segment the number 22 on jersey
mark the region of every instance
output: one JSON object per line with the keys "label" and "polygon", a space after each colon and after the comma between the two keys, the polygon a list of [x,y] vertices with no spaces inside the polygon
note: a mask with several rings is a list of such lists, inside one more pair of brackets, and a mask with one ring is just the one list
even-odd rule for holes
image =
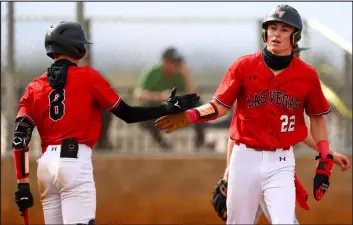
{"label": "number 22 on jersey", "polygon": [[62,90],[52,90],[49,95],[49,116],[52,120],[56,121],[62,119],[65,113],[65,106],[64,102],[65,98],[65,91],[64,89]]}
{"label": "number 22 on jersey", "polygon": [[290,117],[287,115],[282,115],[280,118],[281,122],[282,120],[281,128],[281,132],[290,132],[294,131],[295,127],[295,115],[290,116]]}

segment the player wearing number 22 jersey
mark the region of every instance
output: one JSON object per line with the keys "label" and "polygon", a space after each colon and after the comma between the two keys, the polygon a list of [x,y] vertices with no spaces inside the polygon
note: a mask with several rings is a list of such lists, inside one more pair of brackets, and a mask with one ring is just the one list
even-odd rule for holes
{"label": "player wearing number 22 jersey", "polygon": [[227,107],[231,108],[237,98],[233,122],[229,132],[232,139],[240,143],[246,144],[256,147],[283,148],[291,146],[303,140],[307,137],[307,129],[304,119],[304,109],[307,115],[321,115],[330,112],[330,107],[322,92],[320,82],[314,69],[297,57],[294,57],[289,67],[276,76],[272,72],[265,64],[263,59],[262,52],[242,57],[231,66],[222,82],[215,93],[214,98],[220,103]]}
{"label": "player wearing number 22 jersey", "polygon": [[292,224],[294,220],[295,204],[296,196],[294,182],[294,176],[295,160],[292,146],[306,139],[308,132],[304,120],[304,111],[310,118],[310,131],[316,143],[320,159],[316,171],[313,188],[314,196],[317,201],[321,199],[328,187],[333,164],[333,156],[329,152],[329,145],[327,139],[326,123],[323,115],[330,112],[330,107],[323,94],[318,76],[314,68],[304,62],[293,54],[293,48],[301,38],[301,32],[303,28],[301,17],[297,10],[288,5],[277,5],[264,20],[262,37],[266,45],[261,52],[256,53],[238,58],[229,68],[214,94],[214,99],[203,105],[175,115],[163,116],[156,121],[156,127],[169,133],[193,123],[200,123],[218,118],[227,114],[235,102],[235,109],[230,130],[230,136],[235,143],[227,165],[229,169],[226,210],[227,215],[219,214],[229,224],[253,224],[261,197],[264,197],[273,224]]}

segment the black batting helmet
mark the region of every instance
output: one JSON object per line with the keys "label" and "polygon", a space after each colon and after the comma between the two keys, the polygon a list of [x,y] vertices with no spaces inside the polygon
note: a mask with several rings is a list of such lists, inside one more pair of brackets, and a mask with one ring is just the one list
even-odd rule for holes
{"label": "black batting helmet", "polygon": [[280,4],[282,5],[279,5],[270,12],[263,22],[262,26],[263,30],[262,35],[263,40],[266,44],[267,40],[267,26],[269,22],[276,21],[283,22],[294,27],[296,29],[294,33],[293,33],[291,37],[291,41],[292,45],[295,45],[301,38],[301,34],[303,27],[303,25],[302,20],[300,15],[296,9],[290,6],[285,4]]}
{"label": "black batting helmet", "polygon": [[52,25],[46,33],[45,38],[45,46],[47,55],[52,59],[54,53],[58,54],[62,54],[70,56],[76,59],[80,59],[84,57],[86,53],[86,49],[84,45],[87,44],[93,44],[86,39],[84,31],[82,27],[79,23],[73,22],[69,22],[63,21],[56,25]]}

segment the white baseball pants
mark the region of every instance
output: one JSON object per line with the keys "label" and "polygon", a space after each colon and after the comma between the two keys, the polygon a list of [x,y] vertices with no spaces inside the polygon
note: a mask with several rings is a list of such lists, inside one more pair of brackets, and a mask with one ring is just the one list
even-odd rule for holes
{"label": "white baseball pants", "polygon": [[37,160],[38,166],[37,172],[38,184],[45,220],[45,224],[88,224],[91,220],[95,219],[96,209],[96,193],[91,156],[92,156],[92,149],[86,145],[79,144],[78,157],[76,158],[60,158],[61,145],[52,145],[48,146],[46,152]]}
{"label": "white baseball pants", "polygon": [[[265,202],[263,198],[261,198],[261,200],[257,210],[254,222],[254,224],[257,224],[260,217],[262,213],[263,213],[267,220],[270,224],[272,223],[271,220],[270,215]],[[300,224],[296,216],[297,215],[294,215],[294,219],[293,224],[297,224],[296,225]]]}
{"label": "white baseball pants", "polygon": [[292,147],[288,150],[278,149],[275,151],[257,151],[247,147],[243,144],[238,145],[234,145],[230,161],[228,182],[227,199],[227,224],[254,224],[256,213],[261,199],[263,196],[268,209],[272,224],[293,224],[295,212],[295,189],[294,178],[295,160]]}

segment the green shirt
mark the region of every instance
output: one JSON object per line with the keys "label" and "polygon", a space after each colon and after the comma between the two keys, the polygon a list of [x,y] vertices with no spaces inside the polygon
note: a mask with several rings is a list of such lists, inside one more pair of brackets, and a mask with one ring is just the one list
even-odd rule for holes
{"label": "green shirt", "polygon": [[178,72],[178,73],[168,76],[164,75],[161,66],[161,65],[156,64],[158,65],[153,65],[148,67],[148,68],[143,71],[138,85],[139,88],[154,92],[159,92],[167,90],[171,90],[174,87],[178,88],[177,89],[177,95],[179,95],[184,92],[186,91],[186,87],[184,78],[182,74]]}

